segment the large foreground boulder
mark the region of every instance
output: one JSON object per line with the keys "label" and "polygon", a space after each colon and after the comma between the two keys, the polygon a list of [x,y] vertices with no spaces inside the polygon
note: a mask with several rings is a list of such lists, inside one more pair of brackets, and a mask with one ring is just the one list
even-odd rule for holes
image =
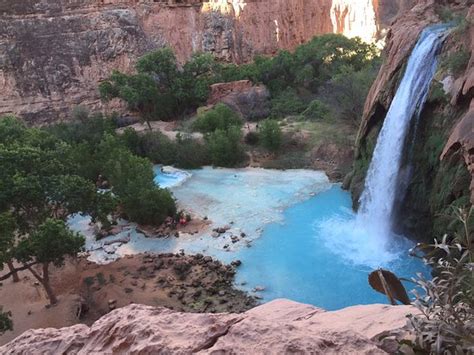
{"label": "large foreground boulder", "polygon": [[286,300],[276,300],[241,314],[199,314],[181,313],[166,309],[134,304],[112,311],[89,327],[80,325],[59,329],[45,329],[29,330],[11,342],[0,348],[1,354],[109,354],[113,353],[142,354],[162,353],[167,354],[213,353],[254,354],[270,353],[275,354],[297,353],[302,354],[329,353],[380,354],[385,353],[373,339],[381,333],[398,329],[406,324],[406,315],[414,311],[410,306],[392,306],[380,305],[358,306],[333,312],[329,312],[310,306]]}

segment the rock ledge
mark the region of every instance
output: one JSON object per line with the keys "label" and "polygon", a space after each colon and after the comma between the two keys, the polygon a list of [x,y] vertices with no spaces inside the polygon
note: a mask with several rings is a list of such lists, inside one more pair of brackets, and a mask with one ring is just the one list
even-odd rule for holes
{"label": "rock ledge", "polygon": [[385,352],[372,340],[379,334],[401,328],[406,324],[406,315],[414,311],[411,306],[399,306],[375,305],[350,307],[339,311],[329,312],[307,305],[281,299],[273,301],[241,314],[200,314],[180,313],[166,309],[134,304],[113,311],[100,319],[89,328],[85,324],[59,329],[43,329],[29,330],[11,342],[0,348],[0,353],[17,354],[39,353],[44,354],[62,353],[75,354],[94,354],[127,353],[131,354],[168,353],[179,354],[202,353],[224,353],[243,354],[251,352],[257,354],[272,352],[276,354],[291,353],[337,353],[380,354]]}

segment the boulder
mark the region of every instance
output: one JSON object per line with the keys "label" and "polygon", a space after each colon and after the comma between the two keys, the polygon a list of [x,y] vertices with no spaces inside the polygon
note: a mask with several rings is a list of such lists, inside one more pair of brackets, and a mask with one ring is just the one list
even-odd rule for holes
{"label": "boulder", "polygon": [[38,353],[45,354],[62,353],[86,354],[90,353],[103,354],[120,353],[143,354],[147,353],[212,354],[218,353],[251,354],[273,353],[278,354],[294,353],[303,354],[382,354],[386,353],[378,346],[375,340],[379,334],[400,329],[406,324],[406,316],[414,311],[412,306],[394,306],[380,305],[358,306],[332,312],[327,312],[312,306],[280,299],[255,308],[242,314],[201,314],[176,312],[169,309],[133,304],[111,311],[89,327],[83,324],[59,329],[50,328],[29,330],[0,349],[1,354]]}
{"label": "boulder", "polygon": [[211,92],[207,104],[212,106],[220,102],[225,104],[231,108],[245,119],[248,120],[255,120],[268,117],[270,113],[270,94],[265,85],[254,85],[249,79],[225,83],[219,83],[211,85]]}

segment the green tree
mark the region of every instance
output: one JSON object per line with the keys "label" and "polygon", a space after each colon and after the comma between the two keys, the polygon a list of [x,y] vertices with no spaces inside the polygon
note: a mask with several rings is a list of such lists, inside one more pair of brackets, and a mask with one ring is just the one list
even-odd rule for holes
{"label": "green tree", "polygon": [[19,277],[13,265],[15,245],[15,237],[16,223],[14,218],[10,212],[5,212],[0,214],[0,270],[3,270],[3,265],[6,264],[12,276],[14,282],[20,282]]}
{"label": "green tree", "polygon": [[128,75],[116,71],[106,80],[100,84],[99,89],[102,99],[106,101],[116,98],[120,98],[126,102],[131,110],[138,112],[151,129],[150,121],[159,119],[165,120],[199,106],[207,99],[209,92],[209,85],[216,81],[219,70],[219,66],[210,54],[196,53],[179,71],[176,59],[171,49],[165,48],[144,55],[136,64],[136,74]]}
{"label": "green tree", "polygon": [[171,87],[178,72],[176,58],[171,48],[166,47],[156,51],[146,54],[137,61],[136,68],[138,73],[150,75],[154,78],[160,88],[167,89]]}
{"label": "green tree", "polygon": [[271,116],[275,118],[283,118],[290,115],[296,115],[300,113],[305,109],[305,105],[298,95],[296,91],[292,88],[288,88],[281,92],[278,96],[274,97],[271,101]]}
{"label": "green tree", "polygon": [[17,259],[26,265],[31,264],[39,264],[41,267],[41,271],[36,270],[34,266],[30,265],[28,269],[43,286],[48,296],[51,305],[57,304],[58,300],[51,286],[50,279],[50,265],[52,264],[57,267],[64,266],[65,256],[75,256],[82,250],[84,243],[84,238],[73,232],[68,228],[64,221],[48,218],[30,235],[21,240],[17,248]]}
{"label": "green tree", "polygon": [[195,169],[211,163],[209,155],[208,147],[200,141],[188,135],[184,135],[178,134],[176,141],[176,166],[181,168],[190,169]]}
{"label": "green tree", "polygon": [[174,216],[176,213],[176,205],[172,196],[168,190],[158,188],[157,186],[152,188],[144,189],[139,190],[136,195],[128,195],[123,201],[125,210],[130,218],[140,224],[154,225],[158,225],[164,222],[165,219],[169,216]]}
{"label": "green tree", "polygon": [[99,89],[102,99],[106,101],[116,97],[122,99],[127,103],[130,110],[139,112],[151,131],[150,121],[156,119],[164,119],[168,117],[170,112],[170,100],[173,101],[167,94],[167,92],[160,92],[156,83],[151,76],[141,73],[133,75],[128,75],[115,71],[109,79],[100,84]]}
{"label": "green tree", "polygon": [[[167,216],[173,216],[176,208],[174,199],[169,191],[160,189],[155,185],[153,167],[149,160],[134,155],[122,145],[120,140],[108,134],[101,143],[99,148],[103,175],[107,177],[112,187],[112,192],[117,195],[119,200],[122,204],[125,213],[131,220],[139,223],[154,224],[161,224]],[[150,202],[150,198],[157,198]]]}
{"label": "green tree", "polygon": [[302,116],[307,119],[310,120],[323,120],[327,118],[330,114],[330,109],[325,103],[318,99],[316,99],[312,101],[311,102],[306,109],[302,112]]}
{"label": "green tree", "polygon": [[206,137],[212,163],[214,166],[230,167],[234,166],[243,160],[244,154],[241,143],[241,132],[240,128],[234,126],[226,130],[217,129],[215,132],[209,133]]}
{"label": "green tree", "polygon": [[259,129],[259,133],[261,144],[266,148],[271,151],[275,151],[279,150],[282,144],[282,132],[277,120],[267,119],[260,124]]}
{"label": "green tree", "polygon": [[234,112],[231,108],[224,104],[220,103],[211,109],[198,115],[198,119],[194,122],[193,127],[194,130],[204,133],[208,133],[213,132],[218,129],[223,130],[228,130],[231,126],[241,127],[243,123],[242,120],[237,113]]}
{"label": "green tree", "polygon": [[[40,262],[43,266],[42,283],[48,295],[52,292],[49,284],[48,263],[44,256],[39,254],[40,247],[46,253],[52,245],[44,236],[45,230],[52,230],[50,238],[64,237],[61,242],[65,248],[71,246],[66,237],[71,233],[63,223],[68,215],[76,213],[89,213],[93,216],[98,210],[98,200],[103,199],[92,182],[74,173],[75,162],[71,158],[71,146],[45,131],[27,128],[11,118],[0,119],[0,201],[0,260],[2,267],[5,263],[11,271],[0,277],[0,281],[11,277],[16,278],[16,272],[23,270],[29,270],[36,276],[40,274],[32,267]],[[60,263],[61,257],[58,253],[64,250],[64,255],[75,255],[77,248],[54,250],[54,263]],[[60,220],[66,230],[55,236],[51,227],[52,218],[56,221]],[[112,211],[105,211],[106,205],[101,203],[101,217]],[[10,139],[4,132],[15,132],[15,140]],[[13,258],[20,262],[20,266],[13,266]],[[53,294],[49,300],[54,303],[55,299]]]}
{"label": "green tree", "polygon": [[193,109],[205,103],[209,95],[210,85],[218,81],[219,66],[212,55],[208,53],[195,53],[188,62],[184,64],[183,69],[177,77],[173,87],[180,105],[185,111],[185,108]]}
{"label": "green tree", "polygon": [[329,103],[333,109],[332,111],[340,118],[352,123],[356,126],[358,126],[363,113],[365,101],[371,86],[374,81],[377,74],[377,66],[368,66],[358,71],[354,71],[353,67],[349,66],[344,66],[340,68],[340,73],[334,76],[330,81],[324,91],[323,95]]}

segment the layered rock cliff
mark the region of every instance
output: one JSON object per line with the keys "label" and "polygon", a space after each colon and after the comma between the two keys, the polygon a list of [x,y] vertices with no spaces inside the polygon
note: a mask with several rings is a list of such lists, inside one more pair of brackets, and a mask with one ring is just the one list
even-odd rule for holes
{"label": "layered rock cliff", "polygon": [[97,85],[115,69],[129,71],[138,57],[147,51],[167,45],[173,48],[179,60],[183,61],[196,51],[212,52],[219,59],[238,63],[250,60],[257,54],[274,54],[280,49],[292,49],[316,35],[331,32],[337,32],[352,36],[360,36],[369,41],[377,39],[381,31],[396,15],[408,8],[412,1],[357,0],[212,0],[60,0],[0,0],[0,86],[3,90],[0,94],[0,115],[9,113],[18,115],[35,124],[40,124],[67,118],[72,108],[80,104],[95,109],[104,108],[98,98]]}
{"label": "layered rock cliff", "polygon": [[[236,354],[286,354],[290,353],[309,354],[386,354],[382,347],[388,350],[387,333],[403,327],[407,321],[406,316],[415,310],[409,306],[389,306],[381,305],[357,306],[334,312],[326,312],[315,307],[285,300],[277,300],[240,314],[192,314],[180,313],[166,309],[140,305],[131,305],[111,312],[97,321],[90,328],[84,325],[77,325],[67,328],[29,330],[11,342],[0,348],[0,353],[17,354],[39,353],[44,354],[110,354],[114,353],[141,354],[163,353],[168,354],[225,354],[229,353]],[[382,333],[386,339],[382,345],[378,338]]]}
{"label": "layered rock cliff", "polygon": [[402,168],[405,173],[410,171],[406,196],[400,196],[400,205],[398,219],[400,231],[421,239],[428,240],[455,231],[452,215],[453,207],[469,207],[474,201],[474,133],[473,129],[474,119],[473,106],[474,84],[474,6],[469,0],[423,0],[396,21],[391,28],[387,37],[388,41],[384,54],[385,60],[367,98],[364,114],[358,137],[356,159],[351,184],[351,190],[355,207],[362,191],[366,172],[369,164],[379,131],[403,74],[406,62],[423,28],[430,24],[446,21],[448,16],[456,21],[442,50],[438,71],[432,84],[427,102],[421,113],[418,124],[413,126],[405,144],[405,161]]}

